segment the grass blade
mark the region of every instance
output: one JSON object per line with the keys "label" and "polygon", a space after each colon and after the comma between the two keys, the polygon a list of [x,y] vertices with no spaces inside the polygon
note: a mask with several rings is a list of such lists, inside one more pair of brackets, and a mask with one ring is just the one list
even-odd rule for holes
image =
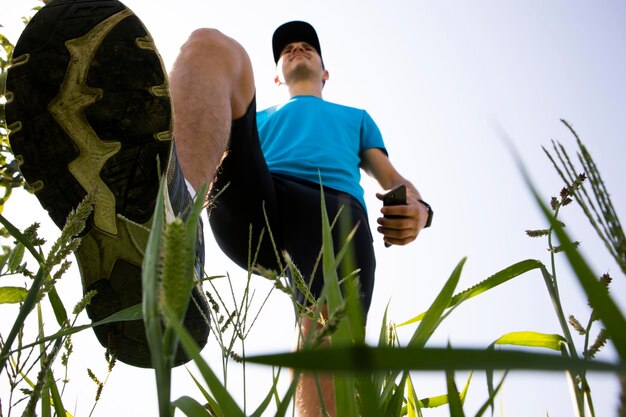
{"label": "grass blade", "polygon": [[[390,347],[391,340],[387,340],[389,332],[389,328],[387,320],[387,316],[388,312],[389,304],[388,304],[385,309],[383,317],[379,334],[378,347]],[[372,375],[375,393],[381,392],[385,379],[385,375],[381,374]]]}
{"label": "grass blade", "polygon": [[406,383],[408,376],[408,372],[404,372],[404,373],[391,398],[387,405],[387,407],[384,415],[390,417],[400,417],[404,400],[404,394]]}
{"label": "grass blade", "polygon": [[25,251],[25,247],[23,243],[18,242],[10,253],[7,261],[7,265],[9,272],[14,272],[20,267]]}
{"label": "grass blade", "polygon": [[250,417],[262,417],[263,412],[266,410],[270,403],[272,398],[277,391],[277,386],[279,379],[280,373],[280,369],[277,375],[274,376],[272,386],[265,398]]}
{"label": "grass blade", "polygon": [[478,411],[475,417],[481,417],[491,406],[493,414],[494,400],[496,396],[499,392],[502,387],[507,375],[509,374],[506,370],[501,380],[495,388],[496,389],[489,389],[490,393],[488,398]]}
{"label": "grass blade", "polygon": [[422,348],[438,326],[441,318],[444,312],[450,304],[452,296],[460,278],[461,272],[467,258],[463,258],[459,263],[454,270],[451,275],[431,306],[425,314],[423,318],[408,344],[408,346],[413,347]]}
{"label": "grass blade", "polygon": [[[325,202],[323,189],[320,184],[322,228],[322,238],[323,250],[322,259],[324,283],[324,293],[327,301],[329,317],[333,316],[344,303],[344,298],[339,283],[337,271],[337,261],[335,254],[332,233]],[[355,386],[355,380],[353,376],[346,375],[341,377],[334,375],[334,386],[336,414],[345,417],[357,417],[356,403],[354,398]],[[340,320],[337,329],[331,340],[333,346],[351,345],[354,340],[364,340],[364,332],[362,323],[353,323],[349,320]],[[353,304],[358,302],[354,285],[349,285],[353,281],[343,286],[348,292],[347,296]],[[349,315],[350,319],[354,319],[354,315]]]}
{"label": "grass blade", "polygon": [[201,392],[203,396],[207,401],[207,403],[211,410],[215,410],[219,408],[218,404],[215,400],[210,394],[200,383],[197,379],[192,373],[188,371],[189,374],[192,379],[197,387]]}
{"label": "grass blade", "polygon": [[67,313],[65,307],[62,302],[55,287],[52,287],[48,293],[48,298],[56,318],[57,322],[60,326],[64,325],[68,319]]}
{"label": "grass blade", "polygon": [[462,404],[456,384],[454,380],[454,372],[449,370],[446,373],[446,378],[448,393],[448,403],[451,417],[465,417]]}
{"label": "grass blade", "polygon": [[[445,405],[449,404],[448,394],[436,396],[421,399],[417,401],[417,405],[416,410],[418,413],[420,408],[436,408]],[[469,387],[472,377],[473,373],[470,374],[462,392],[459,393],[459,397],[462,403],[464,403]],[[417,398],[414,391],[413,392],[414,398]],[[413,400],[414,405],[415,404],[415,400]],[[409,377],[409,382],[411,382],[410,379]]]}
{"label": "grass blade", "polygon": [[186,329],[180,323],[175,320],[172,312],[165,310],[164,312],[168,318],[173,329],[177,334],[181,344],[188,356],[193,360],[196,365],[220,408],[215,411],[219,416],[228,417],[245,417],[244,413],[239,407],[218,378],[201,356],[199,347]]}
{"label": "grass blade", "polygon": [[[100,321],[85,325],[75,326],[68,328],[46,337],[39,339],[35,342],[23,345],[21,349],[24,349],[39,345],[47,342],[55,340],[61,337],[73,334],[88,329],[102,325],[117,322],[141,320],[143,316],[142,309],[142,304],[136,304],[136,305],[123,309]],[[8,355],[14,353],[16,350],[8,351]]]}
{"label": "grass blade", "polygon": [[160,260],[160,255],[161,241],[164,223],[164,208],[162,203],[164,194],[164,181],[162,180],[160,184],[152,225],[145,251],[142,269],[142,285],[143,291],[142,308],[144,324],[146,329],[146,335],[149,346],[151,350],[152,360],[152,364],[155,369],[161,369],[163,364],[162,345],[162,337],[163,337],[159,313],[157,296],[158,288],[158,267]]}
{"label": "grass blade", "polygon": [[379,392],[370,375],[361,375],[357,377],[357,389],[360,400],[360,415],[363,417],[378,417],[383,415],[380,403],[379,402]]}
{"label": "grass blade", "polygon": [[360,346],[334,347],[326,349],[304,350],[295,352],[247,357],[245,362],[286,367],[302,370],[312,370],[334,372],[368,373],[390,370],[421,370],[425,371],[440,370],[516,369],[525,370],[558,371],[562,370],[612,372],[620,373],[626,371],[626,364],[601,361],[591,361],[551,354],[509,350],[498,350],[426,348],[407,347],[395,348]]}
{"label": "grass blade", "polygon": [[[448,306],[450,308],[493,288],[507,282],[512,279],[534,269],[540,268],[543,264],[538,260],[528,259],[512,265],[493,275],[476,285],[453,296]],[[404,322],[397,325],[397,328],[421,321],[426,313],[424,312]]]}
{"label": "grass blade", "polygon": [[37,302],[39,291],[43,283],[45,276],[43,268],[40,268],[34,279],[32,284],[9,333],[5,340],[0,353],[0,376],[5,369],[11,347],[24,323],[27,317],[31,313]]}
{"label": "grass blade", "polygon": [[160,417],[169,417],[172,412],[170,401],[171,391],[171,369],[168,365],[168,359],[164,347],[164,337],[159,313],[158,298],[158,268],[160,261],[161,242],[162,238],[165,218],[164,211],[164,191],[165,183],[162,178],[160,185],[155,207],[151,229],[146,246],[142,268],[142,292],[143,318],[147,341],[150,349],[152,366],[155,370],[159,413]]}
{"label": "grass blade", "polygon": [[[323,249],[322,260],[324,284],[324,292],[327,304],[329,317],[333,315],[343,304],[344,300],[341,291],[336,266],[336,261],[330,223],[327,213],[323,190],[320,184],[321,196],[322,240]],[[351,343],[350,329],[347,327],[349,322],[342,320],[339,324],[333,340],[334,345],[340,343],[347,344]]]}
{"label": "grass blade", "polygon": [[186,415],[192,417],[211,417],[211,415],[207,409],[193,398],[186,396],[182,396],[172,403],[173,406],[179,409]]}
{"label": "grass blade", "polygon": [[514,332],[506,334],[501,337],[494,342],[493,345],[513,345],[531,347],[545,348],[555,350],[560,352],[563,346],[567,345],[567,341],[563,336],[556,334],[547,334],[528,331],[522,332]]}
{"label": "grass blade", "polygon": [[410,379],[410,375],[407,379],[407,406],[406,404],[407,412],[407,417],[418,417],[419,413],[420,413],[419,409],[420,405],[415,392],[411,378]]}
{"label": "grass blade", "polygon": [[65,417],[69,414],[65,410],[59,390],[56,382],[53,376],[52,371],[48,375],[48,385],[50,389],[51,401],[57,416]]}
{"label": "grass blade", "polygon": [[473,375],[473,371],[469,376],[463,389],[459,394],[461,402],[464,403],[469,387]]}
{"label": "grass blade", "polygon": [[279,405],[276,412],[275,417],[284,417],[287,412],[289,404],[292,400],[292,399],[295,394],[299,379],[299,375],[294,373],[294,377],[290,386],[288,390]]}
{"label": "grass blade", "polygon": [[0,287],[0,304],[13,304],[23,302],[27,296],[28,292],[25,288],[19,287],[14,287],[9,286],[5,287]]}

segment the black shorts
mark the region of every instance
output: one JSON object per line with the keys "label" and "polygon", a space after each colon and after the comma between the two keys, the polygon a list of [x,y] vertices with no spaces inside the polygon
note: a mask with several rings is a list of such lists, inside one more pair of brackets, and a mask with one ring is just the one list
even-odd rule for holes
{"label": "black shorts", "polygon": [[[233,121],[228,152],[221,165],[211,192],[212,196],[218,195],[209,214],[209,222],[218,245],[231,260],[244,269],[249,269],[262,232],[268,222],[279,254],[286,250],[308,283],[322,245],[322,227],[320,185],[306,181],[270,173],[261,150],[256,122],[256,102],[254,98],[243,118]],[[331,223],[342,206],[341,219],[333,229],[334,248],[336,253],[345,243],[339,226],[341,222],[348,224],[350,230],[355,224],[359,225],[352,241],[354,260],[352,270],[358,268],[363,307],[365,312],[369,310],[373,289],[376,262],[368,219],[364,208],[353,196],[324,186],[324,200]],[[255,264],[270,269],[279,270],[276,253],[266,229]],[[316,298],[320,296],[323,286],[322,267],[320,263],[310,284],[311,292]],[[340,277],[345,276],[345,268],[351,267],[343,264],[338,271]],[[302,294],[298,293],[299,301],[303,302]],[[266,224],[264,210],[269,220]]]}

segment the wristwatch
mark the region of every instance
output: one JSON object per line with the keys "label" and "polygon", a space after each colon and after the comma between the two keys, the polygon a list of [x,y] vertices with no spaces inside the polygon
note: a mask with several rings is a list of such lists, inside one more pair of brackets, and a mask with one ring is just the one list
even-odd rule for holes
{"label": "wristwatch", "polygon": [[424,201],[420,199],[419,202],[425,206],[428,212],[428,218],[424,228],[430,227],[432,222],[433,214],[434,213],[430,205]]}

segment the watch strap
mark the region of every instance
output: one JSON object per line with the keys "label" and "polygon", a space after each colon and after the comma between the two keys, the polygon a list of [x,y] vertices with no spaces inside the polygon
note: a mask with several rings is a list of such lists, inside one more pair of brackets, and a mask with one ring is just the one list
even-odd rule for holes
{"label": "watch strap", "polygon": [[432,223],[432,220],[434,212],[432,209],[432,207],[426,202],[420,199],[418,201],[425,206],[428,212],[428,216],[427,221],[424,227],[425,228],[430,227]]}

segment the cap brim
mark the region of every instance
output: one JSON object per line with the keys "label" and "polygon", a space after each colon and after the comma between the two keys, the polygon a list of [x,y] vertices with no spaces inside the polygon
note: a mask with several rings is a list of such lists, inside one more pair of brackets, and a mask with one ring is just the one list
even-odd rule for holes
{"label": "cap brim", "polygon": [[318,53],[321,57],[321,48],[317,34],[313,26],[306,22],[300,21],[292,21],[279,26],[274,33],[272,41],[274,59],[276,63],[279,61],[281,53],[288,44],[295,42],[305,42],[311,45]]}

